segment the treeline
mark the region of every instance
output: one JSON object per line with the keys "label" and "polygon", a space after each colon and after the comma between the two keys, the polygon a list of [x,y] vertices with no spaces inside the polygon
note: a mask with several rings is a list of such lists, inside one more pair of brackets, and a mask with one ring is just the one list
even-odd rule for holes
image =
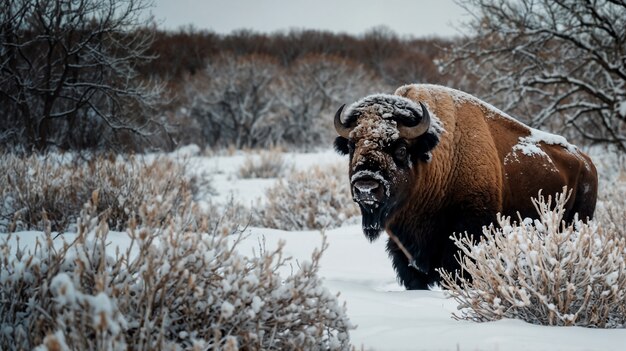
{"label": "treeline", "polygon": [[421,82],[449,84],[452,78],[439,73],[434,61],[450,42],[443,39],[421,39],[401,38],[386,28],[375,28],[360,36],[310,30],[295,30],[270,34],[240,31],[225,35],[188,28],[172,32],[158,31],[148,54],[158,57],[139,68],[143,78],[166,80],[170,99],[168,119],[173,124],[172,135],[177,144],[194,143],[211,147],[263,147],[271,145],[288,145],[293,147],[308,148],[330,145],[334,134],[330,118],[342,103],[350,103],[367,94],[392,91],[402,84]]}
{"label": "treeline", "polygon": [[444,49],[451,45],[453,41],[442,38],[402,38],[386,27],[376,27],[359,36],[312,30],[294,30],[269,34],[243,30],[233,32],[227,35],[220,35],[210,31],[196,30],[192,26],[174,31],[158,31],[148,52],[158,58],[142,66],[140,70],[144,76],[156,75],[161,78],[174,79],[201,71],[212,58],[224,54],[236,56],[258,55],[272,58],[283,67],[288,67],[301,57],[312,55],[332,56],[348,60],[361,65],[383,79],[387,84],[398,85],[423,80],[444,84],[449,78],[440,74],[434,62]]}

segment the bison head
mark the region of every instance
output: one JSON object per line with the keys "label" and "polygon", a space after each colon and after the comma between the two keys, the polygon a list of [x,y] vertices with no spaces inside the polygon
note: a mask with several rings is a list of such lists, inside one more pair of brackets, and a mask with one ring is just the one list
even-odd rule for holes
{"label": "bison head", "polygon": [[362,215],[362,224],[365,235],[371,240],[376,239],[384,228],[389,215],[404,203],[410,193],[417,177],[416,164],[420,162],[428,162],[431,156],[430,151],[437,145],[442,128],[438,119],[430,115],[425,105],[396,95],[377,94],[367,97],[349,107],[345,114],[345,121],[342,121],[343,106],[335,113],[334,122],[335,128],[339,136],[335,141],[337,151],[350,156],[349,174],[353,199],[360,207]]}

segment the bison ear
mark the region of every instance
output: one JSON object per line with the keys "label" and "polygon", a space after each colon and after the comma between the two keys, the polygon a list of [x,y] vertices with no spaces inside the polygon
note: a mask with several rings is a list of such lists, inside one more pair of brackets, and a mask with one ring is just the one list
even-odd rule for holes
{"label": "bison ear", "polygon": [[429,162],[432,156],[431,153],[432,149],[438,145],[439,141],[439,137],[435,134],[431,132],[426,132],[426,133],[414,140],[410,148],[411,150],[411,154],[415,156],[418,159],[425,162]]}
{"label": "bison ear", "polygon": [[340,136],[335,139],[334,143],[334,147],[337,152],[342,155],[346,155],[349,154],[349,140]]}

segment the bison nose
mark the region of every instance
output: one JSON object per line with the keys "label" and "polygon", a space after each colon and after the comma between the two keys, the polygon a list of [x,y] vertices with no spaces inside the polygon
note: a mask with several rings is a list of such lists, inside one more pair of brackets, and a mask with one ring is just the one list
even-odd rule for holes
{"label": "bison nose", "polygon": [[381,184],[378,181],[369,179],[362,179],[356,180],[353,184],[353,196],[355,201],[367,205],[373,205],[376,203],[381,201],[383,192]]}
{"label": "bison nose", "polygon": [[354,182],[354,189],[360,192],[369,193],[379,187],[379,183],[377,181],[373,180],[358,180]]}

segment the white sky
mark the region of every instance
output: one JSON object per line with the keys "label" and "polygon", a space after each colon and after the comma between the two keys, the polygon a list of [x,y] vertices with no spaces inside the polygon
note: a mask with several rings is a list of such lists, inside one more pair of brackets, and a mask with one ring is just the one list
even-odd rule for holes
{"label": "white sky", "polygon": [[225,34],[237,29],[249,29],[259,32],[271,32],[296,28],[313,29],[360,34],[371,28],[383,25],[390,28],[398,34],[419,37],[434,35],[443,36],[459,35],[460,22],[468,19],[463,10],[451,0],[274,0],[154,0],[156,6],[151,10],[160,26],[169,29],[175,29],[181,26],[192,24],[199,29],[206,29]]}

